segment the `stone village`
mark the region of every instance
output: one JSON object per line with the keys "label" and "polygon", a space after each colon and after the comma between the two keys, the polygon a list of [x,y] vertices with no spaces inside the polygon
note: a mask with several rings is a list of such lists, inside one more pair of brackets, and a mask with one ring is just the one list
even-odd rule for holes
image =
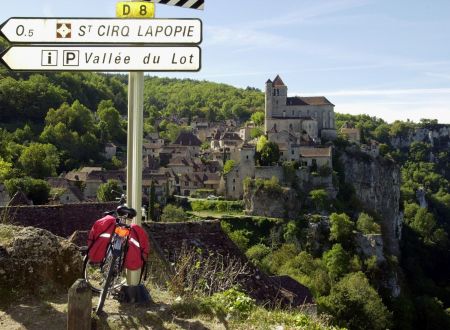
{"label": "stone village", "polygon": [[[279,149],[279,160],[267,166],[261,166],[255,161],[257,138],[251,138],[251,132],[255,125],[252,121],[240,125],[233,120],[221,122],[208,122],[195,117],[190,123],[190,130],[182,131],[173,143],[168,142],[155,133],[145,137],[143,145],[143,191],[144,201],[148,200],[152,184],[154,186],[158,203],[164,205],[168,197],[174,195],[191,196],[197,191],[203,193],[202,197],[211,196],[234,200],[243,199],[243,183],[245,178],[260,179],[270,179],[274,177],[282,185],[285,181],[282,162],[293,162],[298,164],[297,175],[299,186],[308,189],[325,188],[332,197],[336,193],[332,183],[332,144],[322,142],[333,140],[337,135],[335,124],[334,105],[325,97],[288,97],[288,88],[279,75],[273,80],[267,80],[265,87],[265,117],[263,130],[268,141],[276,143]],[[100,167],[85,167],[47,180],[52,188],[51,197],[51,204],[65,204],[85,202],[95,202],[98,188],[109,180],[117,180],[125,191],[126,187],[126,170],[106,170]],[[8,196],[4,187],[0,187],[0,206],[17,205],[18,201],[10,201],[12,196]],[[355,142],[359,142],[359,129],[344,127],[346,137]],[[104,151],[105,157],[109,159],[117,155],[119,147],[109,142]],[[175,124],[188,126],[188,118],[173,118]],[[232,165],[232,169],[224,173],[223,169],[228,160]],[[371,148],[361,149],[375,152]]]}

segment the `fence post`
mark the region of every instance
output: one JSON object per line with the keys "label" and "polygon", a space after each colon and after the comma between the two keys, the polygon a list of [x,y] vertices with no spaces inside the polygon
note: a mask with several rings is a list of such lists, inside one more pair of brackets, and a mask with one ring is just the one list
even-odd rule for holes
{"label": "fence post", "polygon": [[87,283],[84,279],[78,279],[74,283],[69,290],[68,295],[68,309],[67,326],[67,330],[91,330],[91,323],[92,301],[92,293],[90,288]]}

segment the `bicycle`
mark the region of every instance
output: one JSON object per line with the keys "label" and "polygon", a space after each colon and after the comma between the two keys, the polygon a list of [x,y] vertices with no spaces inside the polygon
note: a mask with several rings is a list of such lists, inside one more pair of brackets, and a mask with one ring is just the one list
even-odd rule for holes
{"label": "bicycle", "polygon": [[[83,265],[83,272],[84,278],[93,291],[100,294],[98,305],[95,313],[100,314],[103,308],[107,295],[115,292],[119,292],[120,288],[126,283],[126,277],[124,263],[128,245],[128,241],[130,234],[131,226],[126,224],[126,220],[134,218],[137,215],[135,210],[124,205],[125,201],[124,195],[120,200],[120,204],[115,211],[106,212],[103,214],[115,217],[114,231],[113,229],[111,238],[107,246],[105,257],[101,262],[91,262],[89,258],[89,254],[86,254]],[[99,236],[108,237],[108,233],[104,233]]]}

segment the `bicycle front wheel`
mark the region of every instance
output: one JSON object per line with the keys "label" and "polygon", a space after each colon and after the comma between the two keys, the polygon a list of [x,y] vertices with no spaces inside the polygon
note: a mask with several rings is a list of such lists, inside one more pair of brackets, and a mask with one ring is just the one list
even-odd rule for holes
{"label": "bicycle front wheel", "polygon": [[105,266],[105,271],[107,275],[104,284],[103,288],[100,294],[98,305],[96,310],[96,314],[100,314],[102,312],[105,300],[107,295],[110,290],[110,288],[116,274],[115,274],[117,267],[116,263],[117,261],[117,256],[111,254],[111,258],[108,263],[105,263],[104,268]]}

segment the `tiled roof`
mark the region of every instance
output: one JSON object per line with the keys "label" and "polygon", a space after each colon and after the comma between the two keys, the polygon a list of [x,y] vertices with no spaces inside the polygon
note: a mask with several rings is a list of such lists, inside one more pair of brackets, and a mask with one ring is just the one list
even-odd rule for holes
{"label": "tiled roof", "polygon": [[32,205],[32,202],[27,197],[24,192],[23,192],[20,190],[18,190],[14,195],[10,201],[9,200],[8,206],[30,205]]}
{"label": "tiled roof", "polygon": [[273,86],[285,86],[284,82],[282,80],[279,75],[277,75],[273,82]]}
{"label": "tiled roof", "polygon": [[202,143],[193,133],[189,132],[181,132],[178,136],[174,144],[186,146],[200,146]]}
{"label": "tiled roof", "polygon": [[222,135],[221,140],[229,140],[242,141],[238,133],[234,132],[226,132]]}
{"label": "tiled roof", "polygon": [[301,157],[309,157],[307,158],[314,157],[331,157],[331,147],[323,148],[315,148],[301,147],[300,149],[300,153]]}
{"label": "tiled roof", "polygon": [[329,105],[333,105],[327,98],[323,96],[309,97],[302,97],[297,96],[293,97],[288,97],[287,100],[287,104],[288,106],[299,105],[303,105],[305,106],[310,105],[314,106]]}

